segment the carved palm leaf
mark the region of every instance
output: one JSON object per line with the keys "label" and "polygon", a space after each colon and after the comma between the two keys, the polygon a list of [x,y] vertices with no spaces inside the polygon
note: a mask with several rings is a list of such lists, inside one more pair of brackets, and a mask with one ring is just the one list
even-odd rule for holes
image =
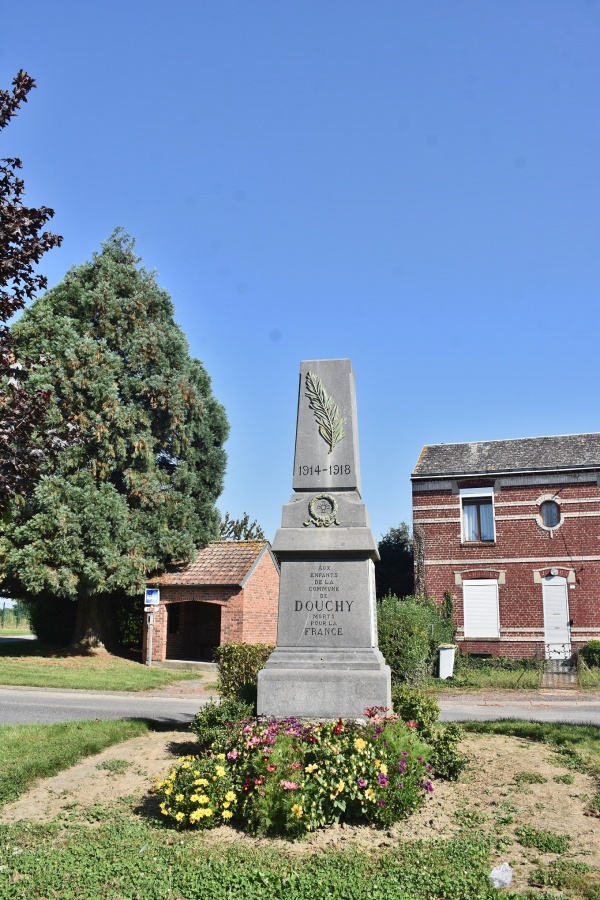
{"label": "carved palm leaf", "polygon": [[334,448],[345,436],[342,417],[339,408],[333,399],[327,393],[320,378],[316,373],[308,372],[306,378],[306,396],[309,400],[309,407],[313,412],[318,425],[319,434],[329,446],[329,454]]}

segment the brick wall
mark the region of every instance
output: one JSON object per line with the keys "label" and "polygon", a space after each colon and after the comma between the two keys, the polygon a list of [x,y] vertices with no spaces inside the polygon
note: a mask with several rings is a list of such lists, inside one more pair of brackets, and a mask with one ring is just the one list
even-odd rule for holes
{"label": "brick wall", "polygon": [[[596,481],[549,484],[503,485],[496,480],[494,494],[496,540],[490,543],[461,542],[460,487],[494,485],[493,481],[464,479],[454,489],[413,491],[414,528],[420,534],[422,558],[419,575],[426,593],[439,601],[448,590],[454,599],[455,623],[459,629],[457,637],[467,651],[512,656],[544,655],[544,622],[541,579],[556,567],[560,575],[568,578],[569,613],[574,623],[571,634],[574,649],[593,638],[600,638],[600,491]],[[497,641],[461,641],[463,620],[463,594],[461,582],[471,578],[498,578],[500,637]],[[551,531],[541,528],[538,522],[540,499],[556,496],[561,512],[562,525]]]}
{"label": "brick wall", "polygon": [[[270,554],[265,552],[243,589],[237,586],[160,586],[161,601],[154,614],[152,659],[159,662],[168,659],[202,659],[208,656],[210,647],[226,643],[276,643],[279,581],[279,574]],[[177,634],[168,634],[168,607],[174,604],[179,605],[180,628]],[[145,616],[143,642],[143,661],[147,660],[147,625]],[[215,606],[220,609],[220,640],[214,629],[217,618]]]}
{"label": "brick wall", "polygon": [[270,554],[265,553],[249,579],[244,589],[243,641],[247,643],[262,643],[275,644],[277,635],[278,604],[279,588],[279,573]]}

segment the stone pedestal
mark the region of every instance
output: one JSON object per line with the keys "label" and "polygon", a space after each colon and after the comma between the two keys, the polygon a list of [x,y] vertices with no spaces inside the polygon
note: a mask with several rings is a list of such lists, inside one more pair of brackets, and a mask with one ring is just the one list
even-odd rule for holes
{"label": "stone pedestal", "polygon": [[361,499],[354,379],[350,360],[322,360],[301,363],[293,497],[283,508],[282,525],[272,543],[281,565],[277,646],[258,678],[258,715],[316,718],[357,717],[369,706],[391,707],[390,670],[377,647],[374,563],[378,556],[365,505]]}

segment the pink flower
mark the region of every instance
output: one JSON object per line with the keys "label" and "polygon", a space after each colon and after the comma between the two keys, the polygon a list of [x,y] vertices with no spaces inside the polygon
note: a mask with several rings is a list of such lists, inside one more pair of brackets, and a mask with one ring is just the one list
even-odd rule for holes
{"label": "pink flower", "polygon": [[418,726],[416,721],[412,720],[406,722],[406,726],[409,728],[413,729],[417,729]]}
{"label": "pink flower", "polygon": [[281,781],[280,784],[283,790],[289,791],[290,790],[294,790],[298,789],[298,785],[296,782],[288,781]]}
{"label": "pink flower", "polygon": [[236,750],[232,750],[227,753],[227,758],[233,760],[237,759],[238,755],[239,755],[237,751]]}
{"label": "pink flower", "polygon": [[275,772],[277,769],[279,767],[275,764],[268,764],[266,767],[267,772]]}
{"label": "pink flower", "polygon": [[290,768],[294,770],[298,770],[302,768],[302,766],[300,763],[296,762],[295,762],[290,765]]}

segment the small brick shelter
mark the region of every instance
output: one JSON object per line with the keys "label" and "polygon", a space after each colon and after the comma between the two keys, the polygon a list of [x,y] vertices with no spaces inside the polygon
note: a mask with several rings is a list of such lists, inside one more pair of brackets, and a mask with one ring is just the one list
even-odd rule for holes
{"label": "small brick shelter", "polygon": [[446,591],[452,595],[458,646],[465,652],[516,657],[535,656],[552,659],[566,659],[587,641],[600,638],[600,433],[424,446],[412,475],[416,593],[427,595],[441,601]]}
{"label": "small brick shelter", "polygon": [[[214,541],[198,553],[193,561],[184,565],[170,567],[168,571],[148,582],[148,587],[160,588],[160,602],[155,611],[152,647],[152,660],[158,662],[167,660],[212,661],[215,648],[223,643],[276,643],[279,583],[279,567],[267,541]],[[145,616],[143,658],[147,660],[147,624]]]}

